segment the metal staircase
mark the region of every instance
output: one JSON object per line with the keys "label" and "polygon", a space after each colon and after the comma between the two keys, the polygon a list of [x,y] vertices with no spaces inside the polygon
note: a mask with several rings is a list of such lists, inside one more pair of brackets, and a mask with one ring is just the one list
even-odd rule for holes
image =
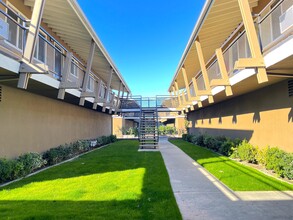
{"label": "metal staircase", "polygon": [[154,148],[154,149],[158,147],[159,136],[158,133],[158,115],[157,108],[142,108],[140,118],[139,135],[140,149],[150,148]]}

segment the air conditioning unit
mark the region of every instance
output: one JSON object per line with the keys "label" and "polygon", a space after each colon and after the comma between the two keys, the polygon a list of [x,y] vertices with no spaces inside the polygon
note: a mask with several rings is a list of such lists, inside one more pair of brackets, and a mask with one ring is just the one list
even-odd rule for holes
{"label": "air conditioning unit", "polygon": [[8,39],[9,33],[8,35],[9,31],[9,24],[7,22],[0,18],[0,40],[7,39]]}
{"label": "air conditioning unit", "polygon": [[279,17],[281,33],[283,33],[287,30],[293,26],[293,6],[291,6],[288,10]]}

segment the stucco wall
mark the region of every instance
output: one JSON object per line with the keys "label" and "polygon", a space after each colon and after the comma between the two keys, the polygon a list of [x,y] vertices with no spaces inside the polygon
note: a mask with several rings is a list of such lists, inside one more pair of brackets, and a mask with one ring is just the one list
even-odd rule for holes
{"label": "stucco wall", "polygon": [[64,143],[68,143],[77,140],[95,138],[104,135],[110,135],[112,130],[112,116],[98,112],[74,105],[68,104],[64,102],[44,97],[21,90],[8,87],[2,85],[2,100],[0,103],[0,157],[14,157],[20,154],[31,151],[36,152],[41,152]]}
{"label": "stucco wall", "polygon": [[293,97],[288,97],[288,89],[287,80],[241,96],[235,97],[227,101],[212,105],[193,112],[188,113],[188,119],[192,124],[189,132],[194,134],[199,132],[214,135],[223,135],[231,137],[245,138],[255,145],[262,147],[269,145],[272,146],[277,146],[289,152],[293,152],[293,140],[292,136],[293,132]]}

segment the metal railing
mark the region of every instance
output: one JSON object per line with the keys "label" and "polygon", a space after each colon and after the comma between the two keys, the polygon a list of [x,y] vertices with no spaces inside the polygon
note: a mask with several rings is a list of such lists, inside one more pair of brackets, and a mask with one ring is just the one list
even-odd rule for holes
{"label": "metal railing", "polygon": [[2,27],[3,32],[1,31],[3,33],[7,32],[6,33],[7,36],[2,36],[6,42],[7,43],[11,45],[22,54],[25,42],[27,30],[26,26],[28,21],[26,20],[21,16],[9,9],[6,4],[1,1],[0,2],[0,16]]}
{"label": "metal railing", "polygon": [[[286,27],[288,29],[293,26],[293,19],[289,15],[285,15],[286,11],[291,10],[293,11],[292,0],[282,0],[278,1],[271,1],[261,12],[258,16],[258,19],[255,20],[255,24],[259,30],[259,40],[262,47],[262,53],[269,49],[270,46],[280,39],[285,31]],[[241,58],[251,58],[251,53],[246,34],[245,30],[239,33],[239,31],[243,25],[242,22],[236,30],[235,34],[228,38],[222,46],[223,50],[224,61],[226,66],[229,77],[236,75],[240,71],[234,68],[235,62]],[[218,62],[214,53],[212,58],[208,61],[207,69],[209,80],[217,79],[221,78]],[[205,86],[201,71],[196,74],[197,78],[197,85],[199,90],[205,90]],[[192,96],[196,95],[193,90],[191,90],[193,94]],[[191,88],[193,87],[192,81],[190,84]],[[230,44],[227,47],[227,42]],[[292,16],[291,13],[287,13]]]}
{"label": "metal railing", "polygon": [[289,10],[293,11],[292,0],[280,0],[280,1],[275,4],[276,5],[271,4],[264,8],[259,17],[259,29],[262,46],[264,50],[268,49],[270,44],[277,40],[286,30],[287,29],[293,25],[293,21],[292,12],[290,14],[290,12],[286,14],[287,10],[289,11]]}

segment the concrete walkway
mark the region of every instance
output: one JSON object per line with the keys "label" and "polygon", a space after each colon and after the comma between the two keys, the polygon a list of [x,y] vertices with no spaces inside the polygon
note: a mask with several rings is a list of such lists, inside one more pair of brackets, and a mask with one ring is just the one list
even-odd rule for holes
{"label": "concrete walkway", "polygon": [[218,181],[187,155],[177,147],[168,142],[165,137],[160,140],[159,146],[169,174],[172,187],[176,200],[184,220],[195,220],[216,219],[235,220],[240,219],[259,220],[293,219],[293,192],[233,192]]}

